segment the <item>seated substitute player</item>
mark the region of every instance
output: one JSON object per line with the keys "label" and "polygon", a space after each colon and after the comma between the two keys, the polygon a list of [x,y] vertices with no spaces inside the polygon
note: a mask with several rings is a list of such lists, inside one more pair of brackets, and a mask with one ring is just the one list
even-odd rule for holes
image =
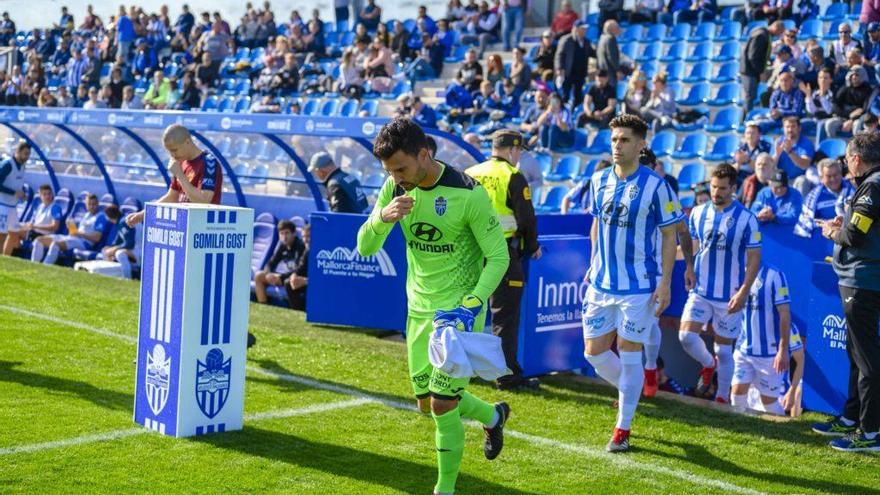
{"label": "seated substitute player", "polygon": [[277,286],[284,286],[295,269],[305,249],[304,243],[296,234],[296,226],[289,220],[281,220],[277,226],[280,241],[269,261],[265,269],[257,272],[254,278],[257,302],[266,304],[268,300],[266,289],[268,285]]}
{"label": "seated substitute player", "polygon": [[[679,338],[685,351],[702,365],[696,392],[697,396],[706,396],[716,370],[718,374],[718,385],[714,400],[727,404],[734,371],[732,346],[740,335],[742,324],[742,311],[759,270],[761,254],[761,236],[756,217],[735,198],[737,170],[729,164],[719,164],[713,172],[710,181],[711,202],[695,207],[689,218],[689,229],[695,245],[697,284],[690,292],[682,314]],[[710,320],[713,324],[715,358],[709,351],[699,334]]]}
{"label": "seated substitute player", "polygon": [[[590,182],[591,214],[595,217],[591,227],[592,259],[587,277],[590,284],[585,297],[582,317],[586,358],[601,377],[619,389],[617,423],[606,449],[611,452],[628,451],[630,427],[644,383],[642,346],[646,343],[655,319],[665,310],[670,300],[670,281],[676,253],[676,225],[683,217],[677,197],[668,184],[653,171],[639,164],[640,151],[646,146],[647,123],[633,115],[621,115],[610,121],[613,167],[594,174]],[[662,267],[657,265],[654,254],[656,249],[662,249]],[[656,245],[654,234],[658,228],[662,233],[662,246]],[[616,339],[620,357],[610,350]]]}
{"label": "seated substitute player", "polygon": [[23,186],[25,181],[25,165],[30,156],[31,148],[27,142],[21,141],[16,147],[14,154],[0,162],[0,253],[7,256],[11,255],[14,248],[18,246],[20,241],[19,237],[20,227],[18,219],[17,203],[24,198]]}
{"label": "seated substitute player", "polygon": [[[214,155],[197,147],[188,129],[180,124],[172,124],[164,131],[162,139],[163,145],[170,155],[168,171],[172,174],[173,178],[168,191],[156,201],[162,203],[203,203],[220,204],[221,199],[223,178],[221,164]],[[145,210],[126,216],[126,223],[132,227],[144,221]]]}
{"label": "seated substitute player", "polygon": [[[137,263],[138,259],[138,253],[135,253],[134,248],[136,241],[136,228],[129,227],[127,222],[117,222],[115,234],[108,244],[102,250],[97,259],[120,262],[124,278],[132,279],[132,263]],[[120,214],[118,208],[114,205],[110,205],[105,210],[109,218],[114,211],[118,218]]]}
{"label": "seated substitute player", "polygon": [[396,118],[382,128],[376,138],[373,152],[390,176],[381,189],[374,210],[358,232],[358,251],[361,256],[371,256],[380,249],[395,223],[400,223],[407,247],[407,342],[410,377],[420,410],[425,413],[430,411],[436,424],[436,444],[438,460],[438,480],[434,489],[435,494],[453,494],[463,453],[465,436],[462,418],[474,419],[485,426],[484,456],[491,460],[499,454],[503,445],[503,428],[510,413],[510,407],[504,402],[492,405],[467,392],[468,378],[454,378],[431,366],[428,356],[428,344],[434,321],[456,315],[472,323],[463,329],[483,332],[486,316],[483,306],[499,284],[509,265],[508,252],[501,225],[484,188],[472,178],[450,166],[432,158],[422,129],[410,119]]}
{"label": "seated substitute player", "polygon": [[302,311],[306,311],[306,300],[308,280],[308,263],[310,243],[310,224],[305,224],[301,230],[304,249],[297,263],[289,277],[285,286],[288,302],[291,309]]}
{"label": "seated substitute player", "polygon": [[31,241],[42,235],[48,235],[55,234],[61,226],[63,215],[61,207],[55,201],[54,191],[49,184],[41,184],[38,189],[38,193],[40,197],[40,202],[30,222],[22,224],[18,234],[19,239],[23,239]]}
{"label": "seated substitute player", "polygon": [[32,261],[49,265],[55,264],[62,250],[73,249],[90,249],[101,240],[103,236],[108,234],[113,225],[104,213],[99,210],[99,200],[95,194],[89,193],[86,199],[87,211],[78,225],[68,218],[69,235],[48,235],[37,237],[34,242],[31,257]]}
{"label": "seated substitute player", "polygon": [[752,286],[743,313],[743,330],[738,340],[734,356],[734,367],[733,388],[731,394],[731,406],[737,410],[744,410],[748,405],[748,394],[750,385],[754,384],[760,393],[762,402],[766,411],[773,414],[784,415],[784,410],[778,400],[783,388],[783,373],[789,369],[790,355],[791,317],[789,288],[784,273],[771,266],[762,265]]}

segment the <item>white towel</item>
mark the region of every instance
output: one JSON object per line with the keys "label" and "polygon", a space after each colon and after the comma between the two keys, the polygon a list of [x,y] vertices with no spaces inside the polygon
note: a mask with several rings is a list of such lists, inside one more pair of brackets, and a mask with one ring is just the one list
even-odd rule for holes
{"label": "white towel", "polygon": [[430,362],[434,367],[443,371],[454,378],[467,378],[475,376],[491,381],[511,373],[506,364],[499,337],[486,333],[459,332],[450,326],[445,326],[436,330],[431,334],[428,351]]}

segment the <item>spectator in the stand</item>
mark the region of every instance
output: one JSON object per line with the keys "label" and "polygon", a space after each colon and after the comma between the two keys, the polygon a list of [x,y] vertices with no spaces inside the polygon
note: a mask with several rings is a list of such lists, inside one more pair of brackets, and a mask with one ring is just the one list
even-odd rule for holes
{"label": "spectator in the stand", "polygon": [[164,109],[168,103],[168,99],[170,90],[170,81],[166,78],[161,70],[156,70],[153,76],[153,79],[149,87],[143,96],[143,102],[146,109]]}
{"label": "spectator in the stand", "polygon": [[757,157],[762,154],[768,154],[772,151],[770,143],[763,139],[758,125],[754,122],[747,122],[743,139],[734,155],[734,162],[733,166],[738,169],[738,186],[742,186],[747,177],[754,173],[755,163]]}
{"label": "spectator in the stand", "polygon": [[55,52],[50,59],[52,66],[52,72],[57,74],[64,69],[71,57],[71,49],[69,44],[66,40],[62,40]]}
{"label": "spectator in the stand", "polygon": [[354,52],[351,50],[345,50],[342,57],[342,61],[339,68],[339,76],[336,82],[336,91],[349,96],[358,97],[363,94],[364,89],[363,86],[364,80],[362,76],[361,68],[354,63]]}
{"label": "spectator in the stand", "polygon": [[769,185],[769,182],[775,174],[777,170],[776,163],[772,155],[765,153],[760,153],[755,159],[755,173],[747,178],[744,182],[741,194],[741,202],[747,207],[751,207],[755,200],[759,192]]}
{"label": "spectator in the stand", "polygon": [[837,65],[847,65],[847,54],[851,49],[856,48],[861,49],[861,44],[852,37],[852,27],[847,23],[841,23],[838,27],[838,38],[832,42],[831,52],[830,55],[834,60]]}
{"label": "spectator in the stand", "polygon": [[880,22],[873,22],[867,25],[867,35],[862,39],[863,52],[865,59],[865,65],[875,67],[880,61]]}
{"label": "spectator in the stand", "polygon": [[750,32],[748,41],[742,51],[740,63],[740,80],[743,90],[743,98],[746,111],[750,111],[753,107],[757,95],[758,83],[767,66],[771,44],[771,36],[779,36],[785,29],[782,21],[776,21],[768,27],[756,27]]}
{"label": "spectator in the stand", "polygon": [[232,33],[231,27],[230,27],[229,23],[224,20],[221,15],[219,11],[215,11],[213,14],[213,20],[211,24],[212,26],[217,25],[219,26],[219,30],[227,35],[231,37]]}
{"label": "spectator in the stand", "polygon": [[[72,58],[67,62],[66,80],[66,84],[71,91],[75,90],[82,83],[83,77],[89,69],[89,61],[79,50],[71,49]],[[17,67],[12,67],[14,71]]]}
{"label": "spectator in the stand", "polygon": [[583,110],[577,120],[576,127],[581,128],[589,126],[594,128],[603,129],[607,128],[611,120],[615,115],[617,102],[616,95],[616,88],[612,87],[609,82],[609,75],[604,69],[600,69],[596,74],[594,83],[590,88],[583,102]]}
{"label": "spectator in the stand", "polygon": [[769,22],[773,22],[777,20],[788,19],[792,16],[792,6],[793,0],[764,0],[760,10],[761,15],[755,17],[755,19],[765,19]]}
{"label": "spectator in the stand", "polygon": [[[827,69],[832,77],[835,71],[835,65],[832,59],[825,56],[823,47],[816,45],[809,47],[806,51],[806,55],[803,73],[799,74],[799,79],[805,83],[809,84],[811,89],[815,90],[818,86],[817,80],[819,71],[823,69]],[[812,90],[804,93],[811,94]]]}
{"label": "spectator in the stand", "polygon": [[122,76],[122,69],[117,65],[111,69],[110,79],[108,83],[111,92],[110,105],[113,108],[120,108],[122,102],[123,90],[126,84]]}
{"label": "spectator in the stand", "polygon": [[288,279],[285,286],[289,305],[293,310],[305,311],[308,279],[308,263],[310,243],[310,225],[306,224],[301,228],[302,236],[302,241],[305,248],[293,272]]}
{"label": "spectator in the stand", "polygon": [[608,73],[609,83],[612,87],[616,86],[620,69],[620,53],[617,38],[622,34],[622,30],[616,20],[609,20],[604,26],[596,47],[597,69],[606,71]]}
{"label": "spectator in the stand", "polygon": [[66,86],[62,85],[58,88],[58,92],[55,97],[57,102],[57,106],[62,107],[68,107],[73,106],[73,100]]}
{"label": "spectator in the stand", "polygon": [[186,71],[183,76],[182,85],[181,96],[175,109],[180,110],[194,110],[200,108],[201,102],[201,92],[196,84],[195,77],[192,71]]}
{"label": "spectator in the stand", "polygon": [[257,272],[254,277],[256,301],[264,304],[268,302],[268,296],[266,291],[268,286],[285,286],[299,264],[306,248],[304,243],[296,234],[297,229],[293,222],[285,219],[279,222],[277,228],[279,235],[279,242],[265,268]]}
{"label": "spectator in the stand", "polygon": [[408,32],[402,22],[396,19],[394,22],[391,44],[391,49],[398,62],[401,62],[410,59],[410,50],[408,44],[411,33]]}
{"label": "spectator in the stand", "polygon": [[203,54],[209,54],[211,63],[217,74],[223,61],[235,48],[233,38],[226,32],[225,32],[221,23],[215,22],[211,25],[211,29],[203,34],[198,42],[198,49]]}
{"label": "spectator in the stand", "polygon": [[555,40],[551,31],[545,30],[542,34],[541,40],[536,54],[533,60],[536,64],[535,70],[537,74],[539,74],[546,70],[553,70],[556,50]]}
{"label": "spectator in the stand", "polygon": [[478,91],[483,80],[483,70],[482,66],[478,61],[477,51],[471,47],[466,53],[464,62],[460,66],[456,76],[456,81],[472,93]]}
{"label": "spectator in the stand", "polygon": [[802,176],[810,165],[815,151],[812,141],[801,134],[801,124],[799,118],[792,116],[783,119],[783,135],[774,142],[774,159],[777,164],[777,168],[786,172],[786,177],[792,179]]}
{"label": "spectator in the stand", "polygon": [[663,128],[672,126],[672,120],[676,112],[676,104],[674,96],[668,87],[667,80],[667,74],[663,72],[656,74],[653,78],[653,86],[648,99],[643,105],[640,112],[641,116],[647,123],[651,124],[655,132]]}
{"label": "spectator in the stand", "polygon": [[158,68],[158,59],[154,50],[148,44],[147,40],[143,38],[139,38],[136,44],[137,48],[132,62],[131,71],[133,75],[147,78],[151,76],[152,72]]}
{"label": "spectator in the stand", "polygon": [[652,23],[657,22],[658,14],[663,8],[663,0],[636,0],[635,5],[629,16],[629,20],[630,24],[641,23]]}
{"label": "spectator in the stand", "polygon": [[551,31],[555,39],[558,40],[564,36],[569,35],[575,23],[579,20],[579,16],[576,11],[574,11],[571,0],[563,0],[560,10],[555,15],[551,24]]}
{"label": "spectator in the stand", "polygon": [[216,63],[209,52],[205,52],[202,56],[202,62],[195,68],[195,78],[197,86],[204,91],[216,87],[218,76],[219,78],[219,69],[220,65]]}
{"label": "spectator in the stand", "polygon": [[572,146],[574,142],[574,132],[571,113],[563,103],[561,98],[556,92],[550,96],[550,101],[548,107],[542,115],[537,119],[541,146],[552,151],[557,151]]}
{"label": "spectator in the stand", "polygon": [[865,65],[863,55],[861,49],[857,48],[852,48],[847,54],[847,63],[841,66],[837,66],[837,70],[834,75],[833,84],[834,87],[840,87],[846,84],[846,78],[850,69],[859,66],[865,68],[866,83],[870,86],[877,86],[877,81],[875,68]]}
{"label": "spectator in the stand", "polygon": [[598,4],[599,14],[598,24],[600,28],[603,28],[607,21],[612,20],[618,21],[619,17],[618,16],[623,12],[624,0],[599,0]]}
{"label": "spectator in the stand", "polygon": [[182,12],[178,17],[174,25],[174,32],[181,35],[189,41],[189,35],[195,23],[195,18],[191,12],[188,5],[184,4],[182,7]]}
{"label": "spectator in the stand", "polygon": [[271,94],[266,94],[260,100],[255,100],[250,109],[251,113],[280,113],[281,109],[280,105]]}
{"label": "spectator in the stand", "polygon": [[549,104],[549,93],[542,90],[535,91],[535,100],[526,110],[523,115],[522,121],[520,125],[520,130],[523,134],[523,140],[532,147],[539,137],[538,135],[540,127],[537,123],[538,119],[546,110]]}
{"label": "spectator in the stand", "polygon": [[526,0],[503,0],[501,4],[502,21],[502,40],[505,52],[513,48],[518,47],[521,41],[525,17],[524,7],[527,5]]}
{"label": "spectator in the stand", "polygon": [[789,48],[791,56],[795,59],[800,59],[803,54],[803,48],[798,43],[797,36],[799,32],[795,29],[787,29],[779,39],[772,44],[772,53],[774,56],[778,54],[781,48],[784,46]]}
{"label": "spectator in the stand", "polygon": [[794,188],[789,186],[789,178],[785,170],[779,169],[771,179],[768,187],[763,188],[758,194],[750,208],[761,224],[793,225],[797,222],[802,206],[802,194]]}
{"label": "spectator in the stand", "polygon": [[128,15],[124,7],[120,5],[115,26],[117,49],[116,55],[121,57],[126,63],[129,59],[129,54],[132,48],[132,45],[137,36],[132,19]]}
{"label": "spectator in the stand", "polygon": [[777,85],[770,98],[770,112],[761,122],[762,131],[767,132],[772,129],[780,127],[783,119],[789,117],[801,118],[804,113],[804,94],[794,85],[794,74],[790,71],[785,71],[780,74]]}
{"label": "spectator in the stand", "polygon": [[861,4],[861,8],[859,18],[860,25],[866,25],[873,22],[880,22],[880,1],[876,0],[864,0]]}
{"label": "spectator in the stand", "polygon": [[298,91],[300,83],[300,74],[295,55],[291,53],[284,54],[284,64],[272,78],[269,87],[270,91],[277,95],[286,95]]}
{"label": "spectator in the stand", "polygon": [[855,188],[847,180],[843,179],[841,160],[826,158],[819,161],[818,170],[820,176],[821,184],[811,190],[805,199],[797,224],[794,229],[795,234],[804,237],[811,238],[814,232],[820,233],[822,221],[832,220],[838,216],[836,206],[841,198],[852,196],[855,192]]}
{"label": "spectator in the stand", "polygon": [[561,94],[563,101],[567,103],[571,97],[573,107],[579,106],[583,100],[583,88],[585,83],[589,58],[593,55],[593,50],[589,42],[585,39],[586,29],[586,23],[579,21],[572,28],[571,32],[560,40],[555,57],[554,63],[557,79],[562,79]]}
{"label": "spectator in the stand", "polygon": [[418,8],[416,20],[418,24],[418,22],[423,21],[427,24],[428,32],[432,35],[436,33],[437,29],[436,23],[433,18],[430,17],[427,12],[427,7],[424,5],[420,5]]}
{"label": "spectator in the stand", "polygon": [[83,104],[82,108],[87,110],[92,109],[96,109],[107,108],[107,104],[99,99],[99,91],[97,87],[91,87],[88,91],[88,100]]}
{"label": "spectator in the stand", "polygon": [[55,97],[48,89],[44,87],[40,91],[37,103],[37,107],[57,107],[58,105],[57,99]]}
{"label": "spectator in the stand", "polygon": [[335,11],[335,20],[338,26],[341,23],[345,22],[347,23],[350,15],[349,8],[351,1],[349,0],[334,0],[333,4]]}
{"label": "spectator in the stand", "polygon": [[499,37],[500,26],[498,14],[489,9],[489,4],[485,0],[480,3],[480,8],[478,16],[468,24],[466,33],[462,34],[461,38],[461,42],[467,44],[478,42],[479,46],[479,55],[481,59],[488,45],[498,41]]}
{"label": "spectator in the stand", "polygon": [[303,38],[306,45],[305,47],[305,51],[317,57],[323,57],[326,52],[326,47],[322,30],[320,28],[317,20],[313,19],[309,21],[308,28],[308,33]]}
{"label": "spectator in the stand", "polygon": [[0,46],[5,46],[10,40],[15,38],[16,30],[16,26],[15,21],[11,20],[8,12],[3,12],[2,17],[0,20]]}
{"label": "spectator in the stand", "polygon": [[360,187],[360,183],[357,179],[338,168],[329,154],[322,151],[312,156],[308,170],[326,187],[328,204],[330,211],[342,213],[363,213],[368,207],[367,199]]}
{"label": "spectator in the stand", "polygon": [[133,86],[128,85],[123,88],[123,97],[121,105],[121,109],[128,110],[139,110],[144,108],[141,100],[135,94]]}
{"label": "spectator in the stand", "polygon": [[[563,198],[560,207],[561,214],[578,213],[584,214],[589,210],[590,200],[590,178],[589,177],[579,181]],[[596,165],[594,169],[594,173],[613,166],[611,162],[607,160],[600,160]]]}
{"label": "spectator in the stand", "polygon": [[[832,90],[832,71],[824,67],[818,71],[816,82],[818,88],[808,93],[804,93],[809,95],[805,100],[806,116],[814,119],[820,121],[830,118],[833,114],[834,102],[834,94]],[[801,91],[810,90],[809,85],[803,82],[801,84]]]}
{"label": "spectator in the stand", "polygon": [[867,110],[871,102],[870,97],[872,89],[867,82],[867,72],[863,66],[854,66],[849,69],[846,78],[846,85],[838,90],[835,95],[833,109],[833,117],[825,121],[825,129],[827,137],[836,137],[839,131],[851,132],[855,124]]}
{"label": "spectator in the stand", "polygon": [[67,223],[68,229],[68,235],[47,235],[38,237],[34,240],[31,261],[51,265],[55,263],[62,251],[69,249],[90,249],[104,237],[108,234],[112,225],[104,214],[99,209],[99,202],[96,194],[89,194],[86,199],[87,212],[77,225],[69,218]]}
{"label": "spectator in the stand", "polygon": [[492,54],[487,58],[486,65],[486,73],[484,79],[494,85],[497,85],[505,76],[505,70],[500,54]]}
{"label": "spectator in the stand", "polygon": [[370,83],[372,91],[382,93],[390,91],[394,81],[391,77],[394,73],[394,66],[392,61],[391,52],[381,41],[377,39],[370,46],[367,58],[364,63],[365,76]]}
{"label": "spectator in the stand", "polygon": [[623,101],[623,109],[624,113],[636,115],[641,115],[644,107],[650,98],[651,94],[647,87],[647,75],[639,69],[636,69],[631,75],[629,79]]}
{"label": "spectator in the stand", "polygon": [[413,97],[411,100],[411,118],[423,128],[437,128],[437,116],[435,110],[423,102],[420,97]]}
{"label": "spectator in the stand", "polygon": [[531,68],[525,60],[525,51],[522,47],[518,47],[513,50],[513,60],[510,66],[509,77],[517,91],[517,97],[529,90],[532,78],[532,73]]}
{"label": "spectator in the stand", "polygon": [[375,31],[381,22],[382,8],[375,4],[375,0],[367,0],[367,3],[359,14],[359,22],[363,24],[370,32]]}

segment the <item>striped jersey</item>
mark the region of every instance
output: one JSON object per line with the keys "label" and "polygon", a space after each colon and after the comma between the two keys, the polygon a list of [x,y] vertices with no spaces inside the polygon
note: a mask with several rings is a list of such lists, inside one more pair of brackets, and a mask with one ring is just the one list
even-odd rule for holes
{"label": "striped jersey", "polygon": [[728,301],[742,283],[745,275],[747,249],[761,248],[761,235],[755,215],[735,199],[730,206],[719,212],[711,201],[693,208],[688,223],[691,237],[699,241],[699,249],[695,257],[696,293],[707,299],[717,301]]}
{"label": "striped jersey", "polygon": [[[789,287],[785,275],[777,269],[768,265],[762,265],[750,292],[749,297],[743,312],[743,332],[737,344],[739,351],[747,355],[757,357],[771,357],[777,354],[780,331],[780,318],[777,306],[790,303]],[[792,345],[795,339],[791,339]]]}
{"label": "striped jersey", "polygon": [[660,269],[654,253],[662,247],[656,243],[655,233],[659,228],[681,221],[683,216],[677,197],[665,180],[646,167],[640,166],[633,174],[624,179],[619,179],[613,167],[596,172],[590,180],[590,211],[597,223],[596,251],[592,255],[589,279],[593,287],[606,293],[621,294],[651,293],[655,290]]}
{"label": "striped jersey", "polygon": [[855,191],[854,187],[847,181],[843,179],[841,190],[835,193],[825,186],[821,184],[812,189],[804,201],[797,224],[794,229],[795,234],[807,238],[811,237],[816,227],[816,220],[829,220],[838,216],[837,209],[838,202],[841,197],[851,197]]}

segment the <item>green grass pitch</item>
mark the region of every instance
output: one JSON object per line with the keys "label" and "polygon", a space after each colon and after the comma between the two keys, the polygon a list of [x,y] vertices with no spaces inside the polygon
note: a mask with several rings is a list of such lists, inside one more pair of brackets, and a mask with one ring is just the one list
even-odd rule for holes
{"label": "green grass pitch", "polygon": [[[245,406],[247,416],[244,431],[187,439],[174,439],[147,432],[132,422],[138,284],[0,257],[0,493],[167,493],[430,494],[435,478],[433,421],[413,411],[406,371],[405,346],[369,330],[322,328],[305,323],[302,313],[252,304],[249,325],[260,341],[249,353]],[[827,440],[809,432],[810,423],[821,418],[813,413],[788,423],[774,423],[660,399],[641,401],[633,428],[633,452],[616,456],[603,453],[614,422],[613,389],[550,376],[539,393],[498,392],[485,384],[472,385],[473,392],[489,401],[508,400],[513,410],[504,452],[492,463],[482,456],[482,430],[472,425],[467,428],[467,442],[457,494],[635,494],[880,493],[880,456],[837,453],[826,446]]]}

